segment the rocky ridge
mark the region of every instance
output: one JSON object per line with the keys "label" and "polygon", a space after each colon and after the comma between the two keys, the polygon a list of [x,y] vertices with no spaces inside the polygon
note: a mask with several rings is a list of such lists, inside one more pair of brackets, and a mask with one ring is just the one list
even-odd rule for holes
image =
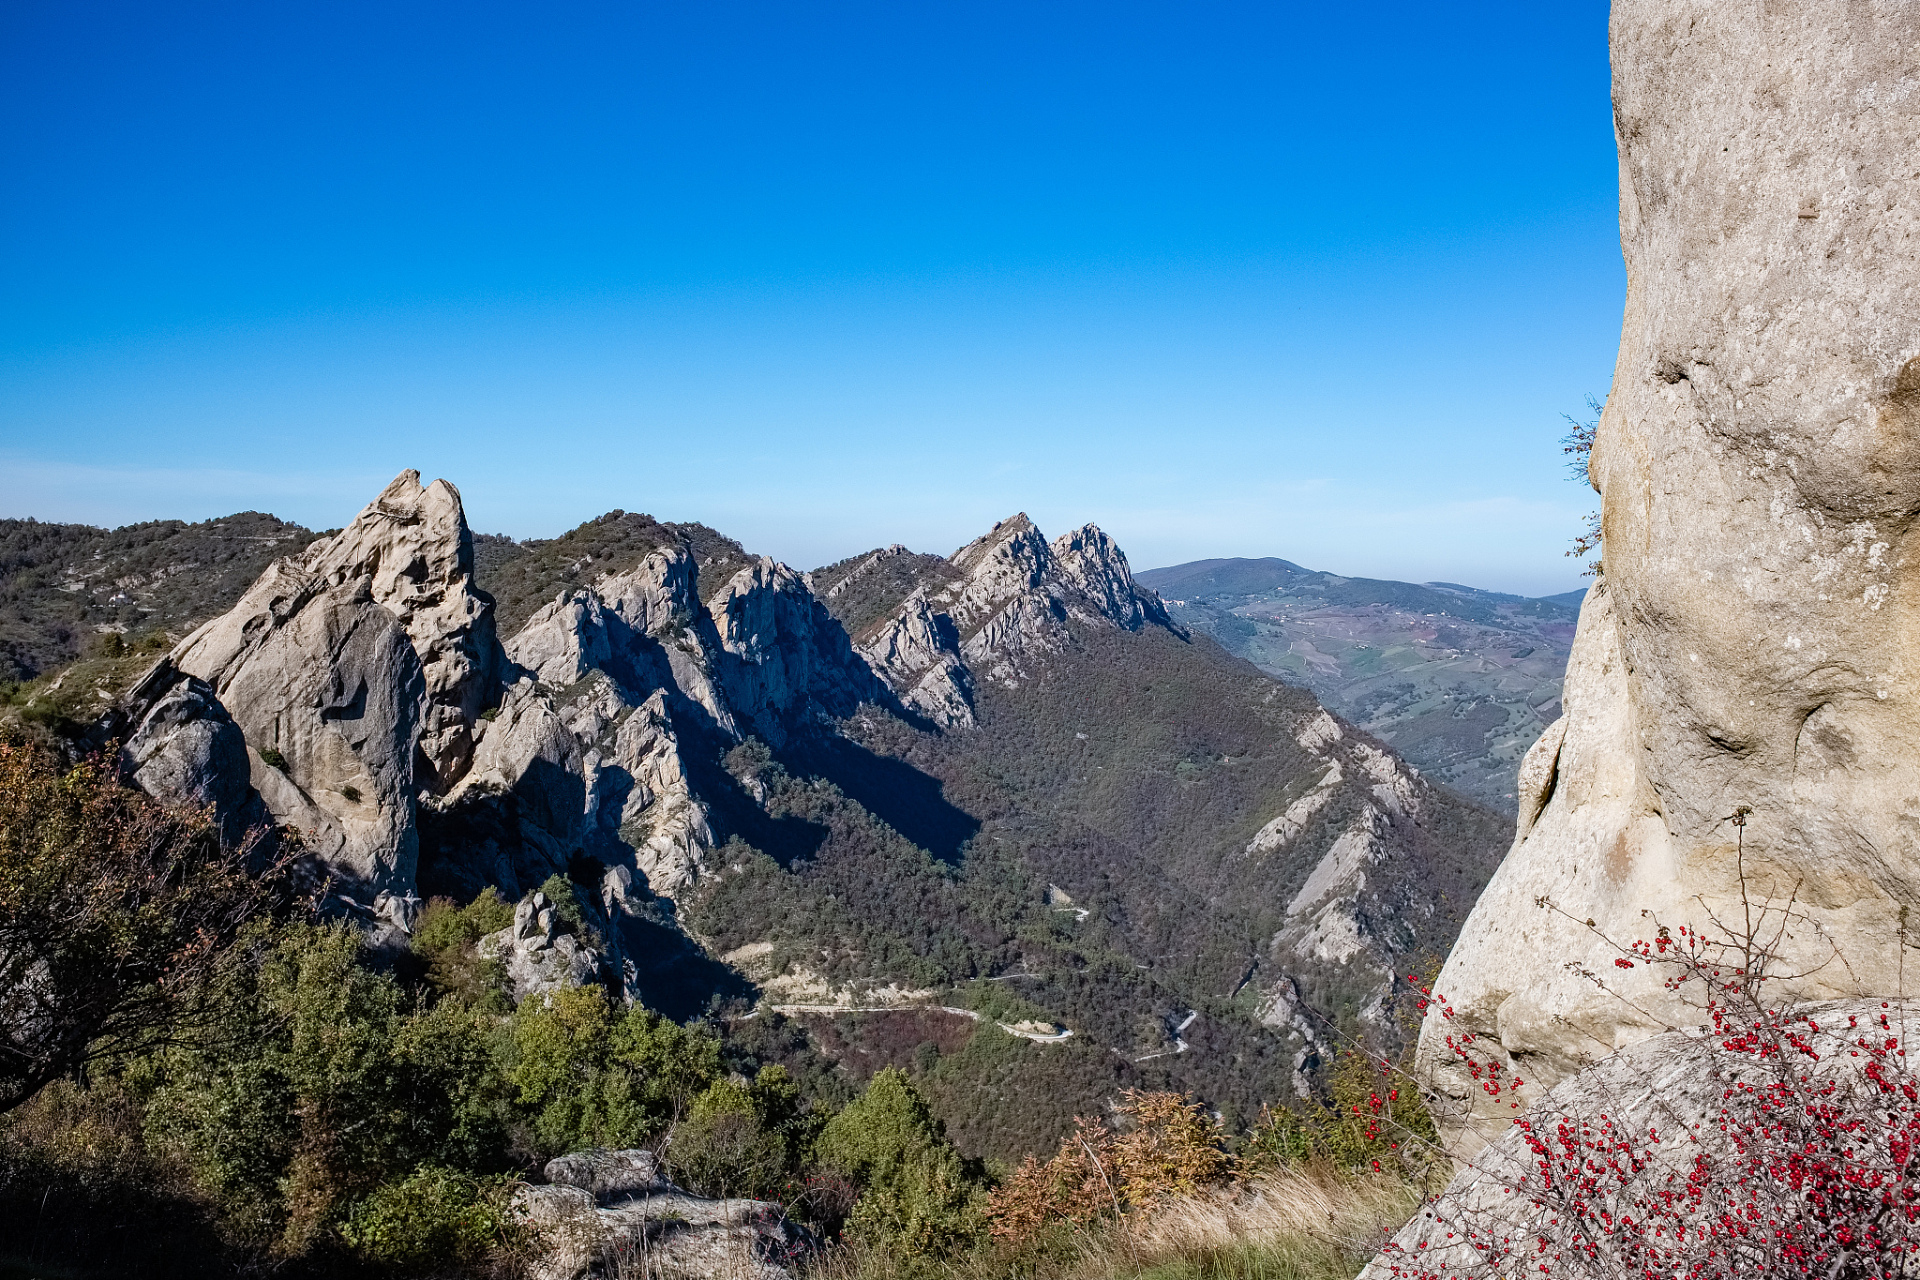
{"label": "rocky ridge", "polygon": [[[504,646],[494,635],[491,600],[475,583],[473,542],[454,486],[404,472],[343,531],[269,567],[232,609],[195,630],[143,679],[130,702],[134,777],[173,799],[212,799],[237,822],[272,820],[295,829],[334,883],[337,901],[404,933],[420,881],[420,836],[427,831],[430,882],[469,893],[492,884],[516,898],[556,873],[588,880],[609,966],[637,993],[619,922],[647,916],[697,883],[718,838],[683,745],[690,734],[703,754],[753,736],[778,748],[796,733],[825,732],[863,704],[936,707],[940,724],[968,723],[972,660],[1013,684],[1018,657],[1059,649],[1064,617],[1138,627],[1158,606],[1134,588],[1118,549],[1090,526],[1050,546],[1021,517],[961,552],[939,614],[917,593],[879,627],[883,637],[860,654],[801,574],[768,558],[720,553],[708,561],[734,570],[704,590],[691,546],[665,537],[634,566],[607,572],[537,608]],[[929,701],[936,663],[953,700]],[[649,523],[625,542],[670,528]],[[243,757],[250,788],[234,781]]]}
{"label": "rocky ridge", "polygon": [[[1097,526],[1049,540],[1020,515],[943,559],[891,547],[808,576],[711,533],[619,513],[534,548],[471,536],[454,487],[407,472],[341,532],[269,567],[233,608],[186,637],[118,709],[130,772],[158,795],[213,804],[236,830],[267,821],[300,830],[333,911],[364,919],[382,945],[403,946],[420,898],[496,890],[516,906],[513,925],[483,940],[519,1000],[589,981],[683,1016],[730,998],[807,983],[826,1003],[865,1004],[864,991],[925,989],[934,1004],[971,975],[1018,971],[1028,1006],[998,1022],[1061,1028],[1042,1040],[1065,1059],[1093,1042],[1213,1091],[1306,1089],[1330,1017],[1391,1037],[1391,974],[1452,936],[1448,903],[1477,889],[1483,820],[1295,690],[1268,679],[1177,627]],[[523,598],[541,581],[555,588],[508,636],[497,635],[486,573],[510,571]],[[1075,940],[1037,941],[1062,921],[1041,894],[1046,882],[1073,887]],[[1279,1081],[1237,1079],[1230,1064],[1289,1044]],[[1097,987],[1078,980],[1065,946],[1115,953]],[[1096,1089],[1114,1067],[1075,1057],[1076,1089]],[[1164,983],[1201,984],[1166,1009]],[[1130,961],[1135,952],[1166,963],[1168,978]],[[730,969],[721,954],[759,957]]]}
{"label": "rocky ridge", "polygon": [[[905,703],[944,729],[974,724],[973,687],[982,677],[1016,689],[1035,661],[1069,644],[1068,619],[1134,631],[1149,622],[1174,627],[1156,594],[1135,584],[1124,554],[1098,526],[1086,525],[1049,543],[1023,512],[1006,520],[950,556],[943,571],[931,573],[871,629],[859,652]],[[871,554],[829,591],[828,608],[836,596],[905,551],[889,547]]]}

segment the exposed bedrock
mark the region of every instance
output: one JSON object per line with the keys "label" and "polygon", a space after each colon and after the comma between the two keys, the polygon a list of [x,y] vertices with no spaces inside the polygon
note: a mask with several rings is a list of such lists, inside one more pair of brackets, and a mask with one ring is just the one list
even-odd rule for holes
{"label": "exposed bedrock", "polygon": [[1687,1020],[1648,971],[1615,969],[1613,947],[1671,924],[1744,920],[1733,813],[1750,806],[1743,865],[1751,900],[1798,903],[1781,944],[1808,997],[1892,989],[1897,977],[1901,905],[1920,898],[1920,679],[1914,649],[1920,592],[1920,248],[1920,63],[1920,8],[1895,0],[1819,5],[1722,5],[1699,0],[1617,0],[1611,26],[1623,248],[1629,280],[1620,352],[1589,473],[1603,496],[1604,578],[1585,604],[1567,678],[1564,715],[1524,762],[1516,843],[1467,923],[1438,983],[1456,1017],[1425,1026],[1420,1062],[1462,1126],[1478,1092],[1446,1062],[1445,1034],[1469,1028],[1542,1087],[1617,1049]]}
{"label": "exposed bedrock", "polygon": [[438,791],[469,768],[481,710],[497,693],[503,660],[493,632],[490,601],[473,584],[471,540],[457,490],[443,479],[423,488],[415,471],[402,472],[344,531],[274,563],[231,610],[190,634],[146,682],[152,697],[133,699],[141,731],[127,744],[137,780],[155,794],[206,792],[226,815],[260,816],[245,794],[248,779],[276,823],[298,829],[307,849],[335,880],[339,900],[407,928],[418,848],[416,809],[418,793]]}

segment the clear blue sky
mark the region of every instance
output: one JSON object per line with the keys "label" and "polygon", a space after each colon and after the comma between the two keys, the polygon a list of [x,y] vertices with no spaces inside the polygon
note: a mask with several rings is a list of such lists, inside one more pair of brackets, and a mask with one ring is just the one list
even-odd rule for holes
{"label": "clear blue sky", "polygon": [[1139,568],[1216,555],[1276,555],[1333,571],[1549,593],[1579,584],[1565,550],[1593,496],[1563,478],[1560,416],[1607,389],[1623,301],[1603,3],[971,3],[107,4],[13,0],[0,20],[0,514],[109,523],[260,508],[319,527],[340,524],[406,465],[455,480],[479,529],[546,537],[612,507],[705,521],[803,568],[890,541],[944,553],[1019,508],[1053,533],[1092,519],[1114,533]]}

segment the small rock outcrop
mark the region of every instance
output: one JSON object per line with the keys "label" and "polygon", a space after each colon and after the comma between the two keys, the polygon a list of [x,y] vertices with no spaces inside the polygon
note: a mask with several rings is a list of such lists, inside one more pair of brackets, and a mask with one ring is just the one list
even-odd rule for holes
{"label": "small rock outcrop", "polygon": [[[1466,924],[1438,982],[1464,1027],[1543,1087],[1660,1030],[1671,1011],[1655,977],[1623,982],[1622,1000],[1586,980],[1650,927],[1742,919],[1742,897],[1795,903],[1802,922],[1781,941],[1803,997],[1895,988],[1904,913],[1920,881],[1920,671],[1909,657],[1920,579],[1920,191],[1912,157],[1920,153],[1920,9],[1892,0],[1836,5],[1729,6],[1700,0],[1616,0],[1610,32],[1628,294],[1618,363],[1589,468],[1603,503],[1604,575],[1585,600],[1565,686],[1565,718],[1527,756],[1515,844]],[[1446,1031],[1431,1018],[1421,1040],[1420,1063],[1461,1133],[1480,1094],[1442,1049]],[[1498,1133],[1502,1118],[1484,1113],[1468,1144]]]}
{"label": "small rock outcrop", "polygon": [[582,986],[596,979],[601,969],[601,957],[571,932],[560,932],[554,905],[538,890],[516,905],[512,925],[480,939],[477,952],[485,959],[499,959],[503,964],[510,989],[516,1001],[548,995],[563,989]]}
{"label": "small rock outcrop", "polygon": [[581,1280],[585,1277],[655,1276],[665,1280],[702,1280],[720,1275],[748,1280],[790,1280],[794,1266],[814,1247],[805,1230],[787,1220],[777,1204],[749,1199],[711,1199],[687,1192],[662,1177],[651,1151],[586,1151],[556,1158],[544,1168],[549,1184],[523,1187],[514,1196],[514,1210],[533,1233],[539,1253],[533,1272],[538,1280]]}

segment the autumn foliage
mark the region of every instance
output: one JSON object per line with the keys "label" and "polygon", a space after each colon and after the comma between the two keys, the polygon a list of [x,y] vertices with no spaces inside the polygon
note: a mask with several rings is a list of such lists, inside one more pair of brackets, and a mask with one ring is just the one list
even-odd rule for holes
{"label": "autumn foliage", "polygon": [[1122,1129],[1117,1132],[1101,1121],[1076,1118],[1075,1130],[1048,1162],[1029,1156],[989,1200],[993,1237],[1015,1243],[1028,1241],[1052,1224],[1082,1227],[1129,1210],[1150,1210],[1175,1197],[1188,1196],[1225,1177],[1231,1168],[1222,1127],[1202,1106],[1176,1093],[1127,1090],[1116,1110]]}
{"label": "autumn foliage", "polygon": [[[1772,998],[1780,966],[1751,923],[1743,931],[1660,928],[1656,936],[1622,947],[1617,969],[1654,968],[1667,992],[1699,991],[1705,1019],[1683,1065],[1664,1064],[1661,1079],[1635,1080],[1632,1087],[1557,1094],[1515,1122],[1524,1155],[1508,1175],[1483,1158],[1482,1195],[1448,1193],[1429,1207],[1435,1225],[1415,1249],[1388,1246],[1390,1271],[1408,1280],[1531,1275],[1697,1280],[1770,1276],[1855,1277],[1909,1275],[1920,1265],[1920,1086],[1906,1056],[1906,1011],[1892,1000],[1796,1006]],[[1492,1099],[1507,1099],[1518,1086],[1466,1034],[1445,1041]],[[1434,995],[1444,1019],[1453,1017],[1442,996]]]}

